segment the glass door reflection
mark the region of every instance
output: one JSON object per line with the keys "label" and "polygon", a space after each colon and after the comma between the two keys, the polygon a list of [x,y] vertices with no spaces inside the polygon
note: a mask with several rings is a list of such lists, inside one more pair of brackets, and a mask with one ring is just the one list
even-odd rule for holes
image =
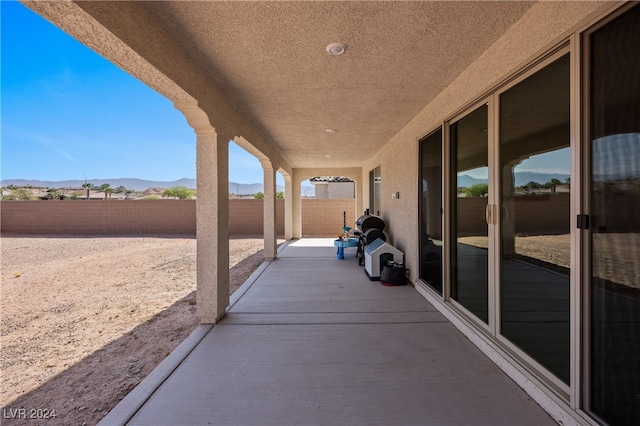
{"label": "glass door reflection", "polygon": [[451,297],[482,321],[488,325],[488,250],[489,236],[485,213],[488,202],[488,105],[483,105],[450,126],[452,170],[452,203],[451,230],[456,242],[451,246]]}
{"label": "glass door reflection", "polygon": [[569,54],[561,57],[500,95],[500,162],[501,170],[500,203],[501,209],[500,238],[500,304],[501,334],[568,384],[570,377],[570,204],[571,195],[570,174],[570,113]]}
{"label": "glass door reflection", "polygon": [[590,180],[589,184],[590,214],[589,234],[590,246],[590,394],[590,409],[601,421],[616,425],[639,424],[640,414],[640,221],[638,217],[640,210],[640,58],[638,48],[640,41],[640,6],[634,6],[630,10],[593,33],[590,39],[590,155]]}
{"label": "glass door reflection", "polygon": [[442,130],[440,129],[420,141],[420,173],[421,193],[419,209],[420,225],[420,278],[442,296],[443,290],[442,270],[443,252],[442,203]]}

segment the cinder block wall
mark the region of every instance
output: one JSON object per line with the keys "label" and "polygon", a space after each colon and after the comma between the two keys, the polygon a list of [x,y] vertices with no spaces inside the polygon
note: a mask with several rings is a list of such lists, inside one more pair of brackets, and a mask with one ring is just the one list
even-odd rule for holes
{"label": "cinder block wall", "polygon": [[346,225],[355,229],[355,199],[351,198],[349,199],[303,199],[301,204],[302,218],[302,233],[304,237],[336,237],[342,232],[343,222],[343,212],[346,212]]}
{"label": "cinder block wall", "polygon": [[115,235],[128,234],[132,235],[155,234],[195,235],[196,226],[195,209],[195,200],[127,200],[53,201],[3,201],[0,206],[1,210],[1,233],[41,235],[71,235],[75,234],[98,235],[104,234]]}
{"label": "cinder block wall", "polygon": [[[523,235],[550,234],[564,234],[570,232],[570,221],[569,212],[570,194],[557,194],[553,195],[545,194],[532,196],[519,196],[515,197],[516,234]],[[487,204],[487,198],[483,197],[458,198],[459,208],[458,215],[459,221],[458,225],[460,234],[464,236],[486,235],[487,227],[485,216],[485,208]]]}
{"label": "cinder block wall", "polygon": [[[232,235],[263,235],[263,221],[264,205],[263,200],[257,199],[231,199],[229,202],[229,233]],[[284,236],[284,199],[276,199],[276,232],[278,236]]]}
{"label": "cinder block wall", "polygon": [[[111,200],[71,201],[0,201],[0,231],[5,234],[50,235],[142,235],[159,234],[196,236],[196,200]],[[354,227],[355,204],[354,199],[341,200],[337,199],[324,200],[302,199],[303,234],[307,236],[324,237],[337,236],[343,225],[343,211],[347,211],[347,225]],[[263,235],[263,201],[252,199],[229,200],[230,217],[229,230],[231,235]],[[284,236],[284,200],[279,198],[276,202],[276,230],[279,237]]]}
{"label": "cinder block wall", "polygon": [[550,194],[531,196],[520,196],[515,198],[516,228],[516,233],[520,235],[553,234],[566,234],[570,233],[570,225],[572,222],[569,215],[570,211],[570,194],[565,193],[561,194]]}

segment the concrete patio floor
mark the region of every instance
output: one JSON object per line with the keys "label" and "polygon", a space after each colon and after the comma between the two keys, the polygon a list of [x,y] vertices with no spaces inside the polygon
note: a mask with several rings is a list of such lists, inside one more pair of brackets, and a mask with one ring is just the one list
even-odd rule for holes
{"label": "concrete patio floor", "polygon": [[552,425],[556,423],[513,382],[410,286],[386,287],[368,279],[355,259],[355,249],[345,249],[345,260],[338,260],[331,239],[301,239],[286,245],[275,261],[264,263],[234,296],[227,316],[214,327],[201,326],[103,420],[100,424],[161,425],[286,425]]}

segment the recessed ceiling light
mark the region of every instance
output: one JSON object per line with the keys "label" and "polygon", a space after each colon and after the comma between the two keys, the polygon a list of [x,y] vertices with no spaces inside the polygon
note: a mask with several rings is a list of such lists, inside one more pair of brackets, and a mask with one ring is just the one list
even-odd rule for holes
{"label": "recessed ceiling light", "polygon": [[346,48],[346,45],[342,43],[336,42],[328,45],[327,45],[326,49],[327,53],[333,56],[341,55],[341,54],[345,52]]}
{"label": "recessed ceiling light", "polygon": [[328,128],[324,131],[327,133],[336,133],[337,130],[332,128]]}
{"label": "recessed ceiling light", "polygon": [[325,154],[325,158],[331,158],[331,155],[327,154],[326,156]]}

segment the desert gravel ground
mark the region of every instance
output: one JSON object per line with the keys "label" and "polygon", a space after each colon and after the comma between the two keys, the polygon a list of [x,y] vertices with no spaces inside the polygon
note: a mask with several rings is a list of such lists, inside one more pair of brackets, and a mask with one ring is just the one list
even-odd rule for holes
{"label": "desert gravel ground", "polygon": [[[2,424],[94,425],[131,390],[186,337],[198,326],[195,313],[196,265],[196,240],[192,238],[148,237],[49,237],[3,237],[1,241],[2,265],[0,288],[0,353]],[[262,262],[263,238],[232,238],[230,242],[230,284],[233,293]],[[32,414],[40,419],[9,418]]]}
{"label": "desert gravel ground", "polygon": [[[560,235],[549,235],[529,236],[523,237],[518,235],[515,239],[516,252],[527,256],[531,258],[558,265],[567,268],[570,266],[570,234],[562,234]],[[458,241],[465,244],[483,248],[488,248],[488,237],[459,237]]]}
{"label": "desert gravel ground", "polygon": [[[592,235],[594,248],[593,265],[593,275],[621,286],[636,289],[640,288],[640,233],[603,233]],[[569,234],[553,235],[517,236],[515,240],[516,252],[529,258],[565,268],[570,268],[571,240]],[[462,243],[484,248],[488,248],[488,237],[462,237],[457,240]]]}
{"label": "desert gravel ground", "polygon": [[[192,238],[145,237],[139,238],[101,237],[40,238],[3,236],[0,241],[2,256],[0,290],[0,355],[2,424],[94,425],[131,390],[198,325],[195,310],[196,241]],[[637,234],[606,234],[594,236],[594,240],[608,256],[596,262],[595,273],[627,287],[637,286],[640,269],[640,241]],[[259,238],[235,238],[230,241],[230,276],[231,292],[240,286],[262,261],[263,240]],[[517,251],[531,258],[569,267],[569,235],[521,237],[516,238]],[[486,237],[464,237],[461,242],[481,247],[487,247]],[[55,411],[56,418],[31,420],[5,418],[24,415],[19,409],[25,409],[24,414],[42,417]]]}

